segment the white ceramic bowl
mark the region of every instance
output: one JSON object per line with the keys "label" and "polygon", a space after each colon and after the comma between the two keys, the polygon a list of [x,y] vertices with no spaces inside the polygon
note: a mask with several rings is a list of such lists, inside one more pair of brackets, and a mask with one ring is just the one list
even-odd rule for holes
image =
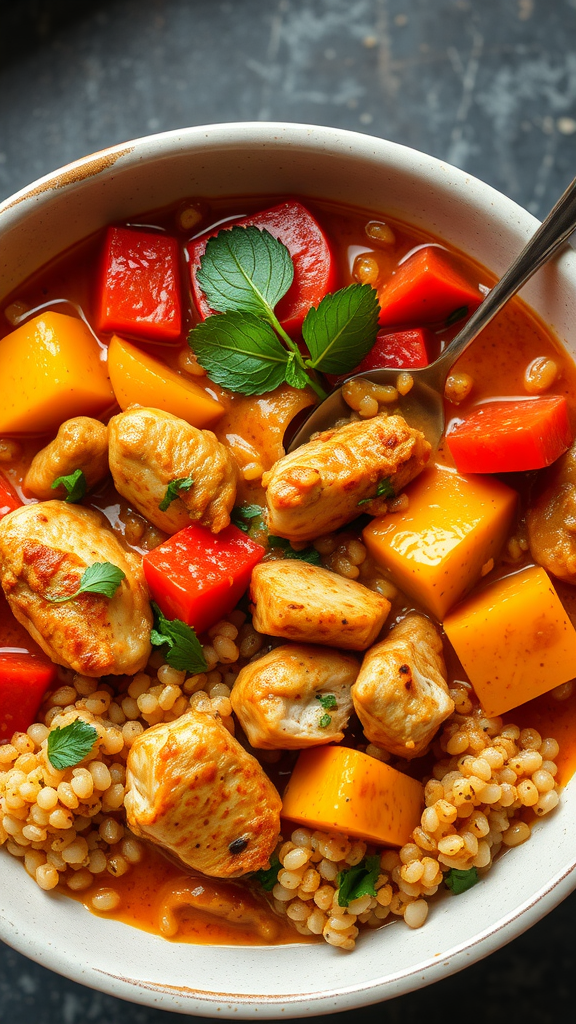
{"label": "white ceramic bowl", "polygon": [[[537,825],[530,843],[500,859],[486,880],[463,896],[434,903],[425,927],[414,932],[399,923],[362,936],[354,953],[348,956],[325,944],[254,948],[200,946],[172,943],[120,923],[90,915],[81,905],[65,897],[43,893],[24,873],[21,864],[0,850],[0,937],[24,954],[78,982],[130,1000],[185,1013],[236,1018],[291,1017],[349,1009],[398,995],[451,974],[482,958],[533,925],[576,887],[576,786],[573,782],[564,792],[559,811]],[[465,251],[499,275],[538,225],[532,216],[487,185],[434,158],[382,140],[335,129],[287,124],[242,123],[193,128],[149,137],[87,157],[36,182],[0,206],[0,298],[48,260],[103,225],[192,196],[292,194],[327,199],[393,215],[432,232]],[[534,278],[522,293],[576,355],[576,253],[568,252]]]}

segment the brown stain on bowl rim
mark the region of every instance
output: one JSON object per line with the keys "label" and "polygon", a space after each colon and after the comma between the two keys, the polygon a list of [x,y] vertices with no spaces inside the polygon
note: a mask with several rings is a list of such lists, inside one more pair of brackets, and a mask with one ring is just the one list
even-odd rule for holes
{"label": "brown stain on bowl rim", "polygon": [[60,189],[94,176],[114,165],[119,158],[133,151],[134,146],[127,146],[115,151],[102,151],[66,167],[58,174],[32,188],[28,189],[16,199],[6,204],[5,209],[9,209],[24,201],[54,189]]}

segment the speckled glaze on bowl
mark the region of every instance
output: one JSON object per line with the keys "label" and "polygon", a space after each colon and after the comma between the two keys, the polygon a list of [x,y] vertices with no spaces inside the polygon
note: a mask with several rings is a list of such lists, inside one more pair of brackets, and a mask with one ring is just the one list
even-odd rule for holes
{"label": "speckled glaze on bowl", "polygon": [[[530,843],[501,857],[485,882],[458,899],[434,902],[425,928],[412,932],[400,922],[363,935],[351,955],[324,944],[250,948],[178,944],[88,913],[81,905],[61,895],[43,893],[23,871],[22,864],[0,850],[0,937],[20,952],[71,979],[125,999],[186,1014],[243,1018],[286,1018],[351,1009],[404,993],[449,975],[487,955],[534,924],[576,887],[576,786],[573,781],[563,793],[559,810],[536,826]],[[327,199],[388,213],[437,234],[500,274],[534,230],[538,221],[510,200],[466,173],[431,157],[379,139],[330,128],[261,122],[197,127],[144,138],[80,160],[32,184],[0,206],[0,298],[57,254],[103,225],[192,196],[263,195],[293,194]],[[569,251],[539,273],[522,293],[576,356],[576,253]]]}

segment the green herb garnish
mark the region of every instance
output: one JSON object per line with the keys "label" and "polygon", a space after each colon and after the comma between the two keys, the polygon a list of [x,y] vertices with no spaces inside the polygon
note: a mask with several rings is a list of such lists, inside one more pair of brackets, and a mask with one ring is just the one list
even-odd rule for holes
{"label": "green herb garnish", "polygon": [[61,486],[65,488],[67,494],[65,501],[69,503],[77,503],[83,498],[87,490],[87,482],[84,474],[81,469],[76,469],[73,473],[56,478],[51,485],[51,489],[55,489]]}
{"label": "green herb garnish", "polygon": [[271,859],[271,866],[267,869],[261,869],[252,876],[254,880],[258,881],[262,888],[266,891],[271,891],[276,883],[281,865],[277,856],[273,856]]}
{"label": "green herb garnish", "polygon": [[360,507],[380,497],[391,498],[395,497],[395,493],[389,479],[385,478],[378,483],[375,494],[374,495],[358,501],[357,505]]}
{"label": "green herb garnish", "polygon": [[253,520],[260,518],[262,521],[263,511],[263,507],[256,505],[244,505],[233,508],[230,518],[233,524],[247,534],[250,529]]}
{"label": "green herb garnish", "polygon": [[354,900],[364,895],[377,896],[375,885],[378,877],[381,872],[380,865],[380,859],[378,855],[366,857],[357,865],[339,873],[338,878],[338,905],[345,908]]}
{"label": "green herb garnish", "polygon": [[191,477],[174,479],[170,482],[166,490],[165,495],[158,507],[163,512],[167,511],[172,502],[178,498],[180,491],[188,491],[193,486],[194,481]]}
{"label": "green herb garnish", "polygon": [[294,559],[304,561],[314,565],[320,566],[322,564],[320,554],[315,548],[311,546],[299,551],[294,550],[287,539],[273,535],[268,535],[268,545],[272,548],[279,548],[283,550],[283,557],[289,559]]}
{"label": "green herb garnish", "polygon": [[446,886],[454,895],[458,895],[466,891],[479,882],[479,877],[476,867],[467,870],[451,868],[444,877],[444,882]]}
{"label": "green herb garnish", "polygon": [[309,350],[308,358],[285,331],[273,311],[277,303],[285,294],[293,281],[294,267],[287,248],[267,232],[254,227],[235,227],[221,231],[208,241],[197,276],[209,304],[222,315],[209,317],[191,330],[188,340],[200,363],[216,383],[243,394],[262,394],[286,382],[296,388],[311,386],[321,399],[326,397],[316,378],[316,371],[341,374],[353,369],[372,348],[377,334],[379,309],[376,291],[369,285],[353,284],[324,297],[318,307],[309,310],[303,323],[302,334]]}
{"label": "green herb garnish", "polygon": [[61,770],[74,766],[84,759],[91,751],[98,737],[98,732],[92,725],[79,718],[62,728],[56,727],[51,730],[48,736],[47,755],[54,768]]}
{"label": "green herb garnish", "polygon": [[330,715],[325,712],[320,718],[318,724],[320,728],[327,728],[331,723],[332,719]]}
{"label": "green herb garnish", "polygon": [[337,702],[336,698],[334,694],[317,694],[316,698],[320,703],[324,710],[329,710],[333,709],[337,707]]}
{"label": "green herb garnish", "polygon": [[69,595],[58,597],[51,597],[46,594],[46,600],[56,603],[63,603],[73,599],[84,593],[93,593],[102,595],[108,598],[112,598],[126,575],[124,571],[111,563],[106,562],[102,563],[96,563],[86,568],[80,579],[80,583],[77,590]]}
{"label": "green herb garnish", "polygon": [[445,326],[449,327],[456,323],[467,315],[469,311],[468,306],[465,305],[454,310],[447,318],[445,322]]}
{"label": "green herb garnish", "polygon": [[194,674],[202,673],[207,671],[207,664],[203,654],[202,647],[198,640],[194,629],[179,619],[167,620],[156,603],[151,603],[154,614],[154,626],[150,635],[150,641],[153,646],[167,646],[168,650],[164,654],[166,661],[171,667]]}

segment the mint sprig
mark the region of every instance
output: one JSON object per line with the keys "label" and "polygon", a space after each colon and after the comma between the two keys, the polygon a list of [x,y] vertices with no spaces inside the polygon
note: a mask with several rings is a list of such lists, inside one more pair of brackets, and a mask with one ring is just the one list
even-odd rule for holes
{"label": "mint sprig", "polygon": [[67,494],[65,501],[69,503],[77,503],[85,496],[87,489],[87,482],[84,474],[81,469],[76,469],[73,473],[56,478],[51,485],[51,489],[55,489],[61,486],[66,490]]}
{"label": "mint sprig", "polygon": [[168,485],[164,497],[158,506],[160,511],[167,511],[169,507],[179,496],[179,491],[188,491],[193,486],[194,482],[193,478],[188,477],[186,478],[180,478],[172,480]]}
{"label": "mint sprig", "polygon": [[95,563],[87,567],[81,577],[77,590],[71,594],[58,597],[45,596],[46,600],[55,603],[63,603],[74,599],[84,593],[93,593],[102,595],[108,598],[112,598],[126,575],[124,571],[111,563]]}
{"label": "mint sprig", "polygon": [[306,366],[327,373],[340,375],[354,369],[374,345],[378,328],[379,305],[376,291],[369,285],[353,284],[324,297],[317,308],[311,308],[304,321],[302,331],[311,358],[304,361]]}
{"label": "mint sprig", "polygon": [[294,269],[291,257],[285,245],[276,239],[267,231],[251,226],[247,227],[236,226],[223,230],[209,240],[196,277],[212,308],[221,312],[232,311],[251,313],[275,323],[274,307],[286,293],[293,281]]}
{"label": "mint sprig", "polygon": [[48,735],[47,756],[54,768],[61,770],[74,766],[84,759],[91,751],[98,737],[98,733],[94,726],[79,718],[66,726],[53,728]]}
{"label": "mint sprig", "polygon": [[168,650],[163,653],[167,663],[178,670],[198,674],[207,671],[207,665],[201,645],[193,628],[179,619],[169,619],[164,616],[157,604],[151,603],[154,614],[154,626],[150,635],[150,641],[153,646],[163,647],[167,646]]}
{"label": "mint sprig", "polygon": [[222,386],[246,395],[259,395],[273,390],[285,382],[289,355],[270,325],[252,313],[237,311],[230,311],[222,314],[209,317],[194,328],[189,337],[189,341],[200,363],[207,371],[211,379]]}

